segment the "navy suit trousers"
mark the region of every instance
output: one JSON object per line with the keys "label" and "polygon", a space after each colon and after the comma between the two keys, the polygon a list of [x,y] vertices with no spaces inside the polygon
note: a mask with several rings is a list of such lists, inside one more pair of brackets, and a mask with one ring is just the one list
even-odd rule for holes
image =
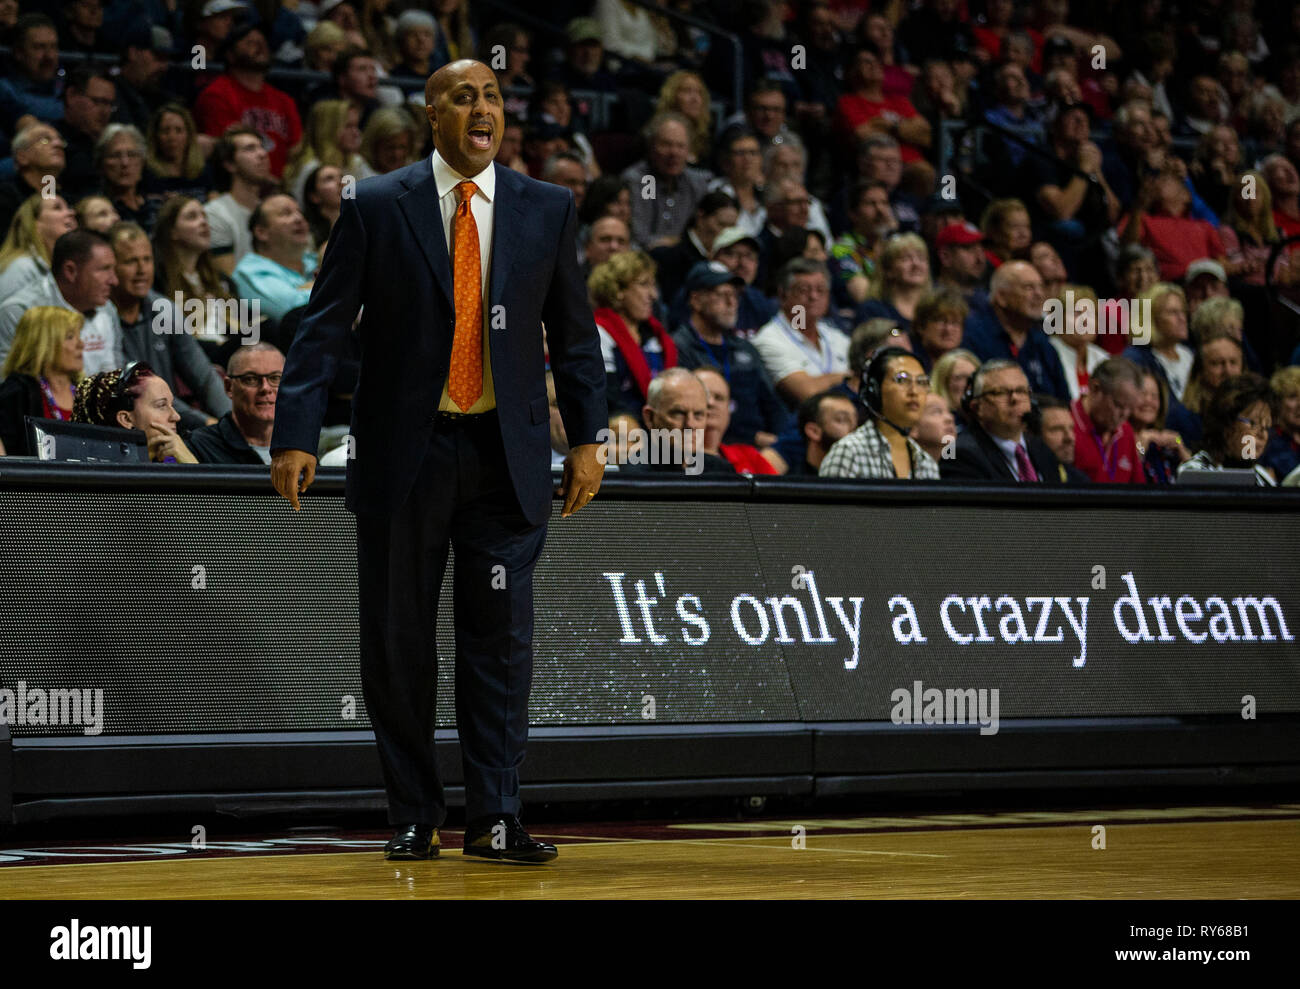
{"label": "navy suit trousers", "polygon": [[449,546],[454,548],[455,709],[465,777],[467,819],[520,812],[518,768],[525,755],[532,664],[533,572],[545,539],[547,524],[529,525],[519,506],[510,477],[495,412],[434,426],[413,491],[395,512],[357,514],[357,542],[361,672],[365,702],[376,735],[388,797],[390,823],[441,826],[447,816],[444,789],[435,764],[434,737],[437,688],[436,617]]}

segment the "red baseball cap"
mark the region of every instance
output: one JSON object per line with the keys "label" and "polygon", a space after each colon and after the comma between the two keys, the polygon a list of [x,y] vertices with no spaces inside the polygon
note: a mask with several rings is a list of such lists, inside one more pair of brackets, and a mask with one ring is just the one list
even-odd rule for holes
{"label": "red baseball cap", "polygon": [[938,233],[936,240],[936,247],[955,245],[965,246],[982,242],[986,239],[983,233],[978,228],[968,221],[951,223]]}

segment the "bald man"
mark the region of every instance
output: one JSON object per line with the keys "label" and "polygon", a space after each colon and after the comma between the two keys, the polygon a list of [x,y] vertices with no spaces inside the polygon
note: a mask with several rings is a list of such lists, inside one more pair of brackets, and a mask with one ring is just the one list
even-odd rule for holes
{"label": "bald man", "polygon": [[1032,391],[1052,395],[1069,402],[1070,395],[1061,361],[1043,328],[1045,293],[1043,278],[1033,265],[1023,261],[1007,261],[997,268],[990,281],[988,310],[972,310],[965,323],[962,346],[974,352],[981,360],[1008,359],[1018,362],[1026,374]]}
{"label": "bald man", "polygon": [[499,81],[488,65],[461,59],[437,70],[426,85],[426,111],[436,149],[430,158],[357,184],[355,198],[345,198],[279,386],[272,450],[272,483],[295,509],[314,476],[318,438],[332,380],[359,310],[362,359],[351,424],[353,457],[347,463],[346,507],[356,514],[362,684],[378,747],[395,834],[385,848],[386,859],[436,858],[447,808],[434,750],[437,672],[435,617],[449,545],[455,548],[456,716],[466,792],[465,855],[513,863],[542,863],[557,857],[555,847],[532,839],[521,826],[518,768],[525,755],[532,660],[533,574],[551,514],[550,434],[542,323],[569,450],[564,469],[562,519],[590,502],[602,482],[596,434],[608,423],[603,358],[577,260],[577,217],[570,192],[494,164],[505,125]]}

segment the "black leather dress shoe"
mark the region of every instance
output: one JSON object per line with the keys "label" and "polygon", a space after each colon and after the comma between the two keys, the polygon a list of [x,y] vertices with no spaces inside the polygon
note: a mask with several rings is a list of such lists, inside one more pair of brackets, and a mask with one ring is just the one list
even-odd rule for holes
{"label": "black leather dress shoe", "polygon": [[554,860],[558,854],[555,846],[532,839],[514,816],[499,815],[478,819],[467,824],[464,840],[463,854],[491,860],[522,864],[538,864]]}
{"label": "black leather dress shoe", "polygon": [[438,830],[431,826],[413,824],[404,827],[397,831],[385,846],[384,855],[387,860],[423,860],[438,857],[440,845]]}

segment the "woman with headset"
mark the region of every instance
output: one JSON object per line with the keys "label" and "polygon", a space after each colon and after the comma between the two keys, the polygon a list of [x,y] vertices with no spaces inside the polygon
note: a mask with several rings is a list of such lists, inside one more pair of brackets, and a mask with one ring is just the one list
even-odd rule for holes
{"label": "woman with headset", "polygon": [[819,468],[819,477],[939,480],[938,463],[910,435],[923,413],[930,382],[919,359],[902,347],[886,347],[874,355],[863,373],[860,396],[869,413],[863,425],[834,443]]}

